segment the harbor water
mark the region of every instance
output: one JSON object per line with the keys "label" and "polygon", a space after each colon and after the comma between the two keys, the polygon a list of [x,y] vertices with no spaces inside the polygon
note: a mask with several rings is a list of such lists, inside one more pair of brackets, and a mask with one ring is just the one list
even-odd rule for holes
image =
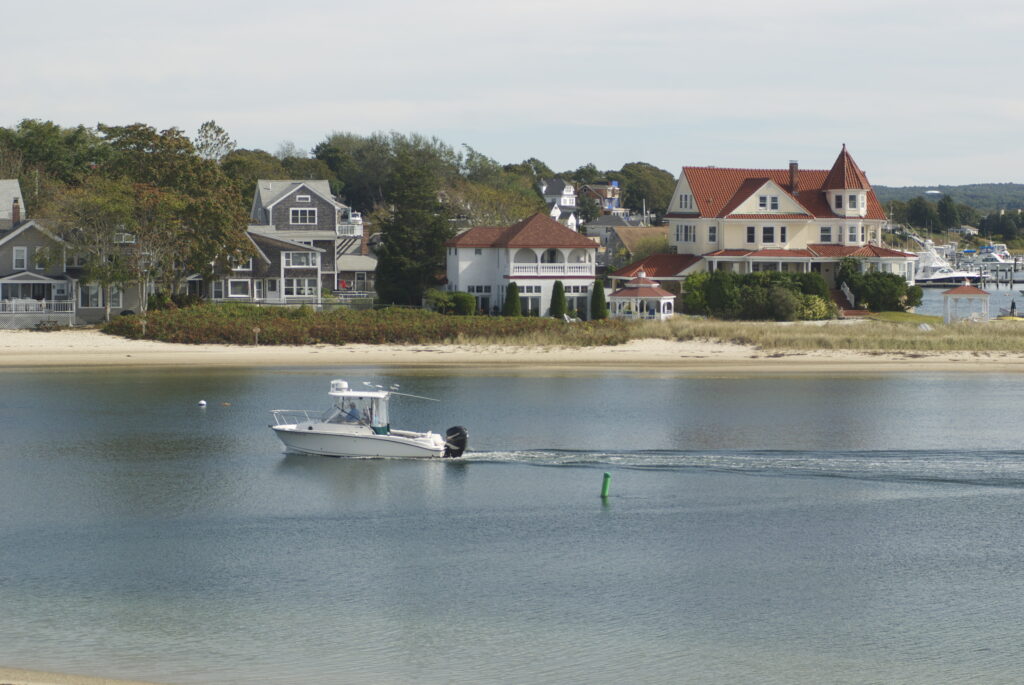
{"label": "harbor water", "polygon": [[[1024,680],[1021,626],[1024,615],[1024,449],[1021,444],[1021,377],[986,373],[835,376],[712,377],[639,371],[574,373],[274,368],[236,370],[4,371],[0,454],[0,665],[176,683],[866,683],[1016,683]],[[441,431],[456,423],[470,428],[469,458],[455,461],[350,460],[285,454],[267,426],[271,409],[325,406],[331,378],[401,385],[403,391],[444,401],[394,400],[393,426]],[[608,499],[599,497],[605,472],[612,475]]]}

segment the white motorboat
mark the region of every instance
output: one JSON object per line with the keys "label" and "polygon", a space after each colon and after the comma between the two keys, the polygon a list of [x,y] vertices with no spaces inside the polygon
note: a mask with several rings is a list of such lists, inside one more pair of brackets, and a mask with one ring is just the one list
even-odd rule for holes
{"label": "white motorboat", "polygon": [[424,433],[390,428],[389,401],[392,395],[429,399],[368,385],[366,389],[352,389],[345,380],[332,380],[330,386],[331,406],[324,412],[301,410],[273,410],[274,423],[270,426],[288,450],[339,457],[438,458],[460,458],[467,447],[468,435],[466,429],[460,426],[449,428],[444,436],[431,432]]}
{"label": "white motorboat", "polygon": [[933,249],[917,253],[918,259],[914,280],[917,285],[924,286],[957,285],[967,282],[977,282],[980,278],[980,274],[976,272],[970,272],[954,268],[941,256]]}

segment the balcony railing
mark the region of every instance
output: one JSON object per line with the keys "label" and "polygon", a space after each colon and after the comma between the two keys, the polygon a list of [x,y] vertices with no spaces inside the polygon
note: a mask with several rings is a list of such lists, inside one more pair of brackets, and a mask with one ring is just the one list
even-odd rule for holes
{"label": "balcony railing", "polygon": [[13,299],[9,300],[0,301],[0,313],[73,313],[75,310],[73,301],[69,300],[48,301],[44,300],[26,299]]}
{"label": "balcony railing", "polygon": [[339,237],[361,237],[363,234],[363,224],[339,224],[336,228],[336,235]]}
{"label": "balcony railing", "polygon": [[594,263],[553,263],[531,264],[512,264],[511,271],[511,276],[595,276],[595,270]]}

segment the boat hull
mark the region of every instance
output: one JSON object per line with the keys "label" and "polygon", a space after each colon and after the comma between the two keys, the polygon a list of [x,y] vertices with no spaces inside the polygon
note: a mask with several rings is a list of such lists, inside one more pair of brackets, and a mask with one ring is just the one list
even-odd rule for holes
{"label": "boat hull", "polygon": [[291,425],[271,426],[277,436],[288,450],[326,456],[356,458],[442,458],[444,454],[444,444],[440,437],[433,434],[427,434],[421,437],[406,437],[398,435],[354,434],[347,434],[307,427]]}

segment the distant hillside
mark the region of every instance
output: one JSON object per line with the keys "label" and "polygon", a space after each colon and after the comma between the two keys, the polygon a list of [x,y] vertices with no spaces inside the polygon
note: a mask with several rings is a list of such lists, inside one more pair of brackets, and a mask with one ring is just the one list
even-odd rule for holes
{"label": "distant hillside", "polygon": [[[985,183],[954,186],[937,185],[933,186],[892,187],[873,185],[877,198],[884,204],[892,200],[905,202],[915,197],[924,197],[937,201],[944,194],[948,194],[958,203],[965,204],[983,212],[1001,209],[1013,209],[1024,208],[1024,184],[1014,183]],[[941,193],[927,193],[936,190]]]}

